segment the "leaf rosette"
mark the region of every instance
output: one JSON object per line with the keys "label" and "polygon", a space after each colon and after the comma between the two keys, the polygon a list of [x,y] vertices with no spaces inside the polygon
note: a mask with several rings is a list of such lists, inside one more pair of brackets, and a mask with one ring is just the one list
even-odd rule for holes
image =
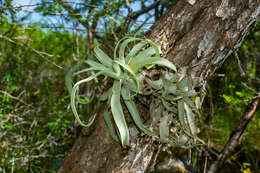
{"label": "leaf rosette", "polygon": [[[71,98],[71,106],[73,113],[79,124],[85,127],[89,127],[95,120],[96,115],[95,113],[87,124],[83,123],[80,118],[76,107],[76,103],[89,103],[91,99],[84,102],[76,96],[81,84],[90,82],[92,79],[97,80],[99,76],[105,76],[113,79],[113,83],[111,87],[99,97],[99,101],[107,101],[109,106],[104,112],[104,118],[113,139],[121,143],[123,147],[129,146],[129,131],[122,107],[122,101],[123,101],[137,127],[144,133],[155,137],[159,136],[162,142],[169,142],[169,131],[170,127],[171,113],[178,114],[183,130],[188,134],[194,136],[196,135],[196,131],[193,112],[198,112],[191,100],[188,98],[196,94],[195,90],[183,89],[188,87],[184,80],[178,81],[178,77],[176,68],[169,60],[160,57],[160,47],[155,43],[150,40],[132,37],[126,37],[118,42],[114,50],[114,57],[112,59],[97,46],[94,49],[96,60],[86,60],[84,63],[88,64],[88,68],[78,71],[79,64],[70,70],[66,78],[66,84],[69,90]],[[158,96],[155,98],[160,99],[159,104],[162,104],[158,107],[162,110],[157,111],[157,121],[160,120],[159,129],[159,135],[154,131],[144,125],[140,116],[135,102],[135,98],[138,94],[144,96],[151,95]],[[156,81],[148,79],[146,75],[150,69],[156,65],[161,66],[174,75],[169,79],[163,77]],[[72,87],[72,77],[87,72],[92,75],[77,82]],[[109,116],[109,111],[111,110],[115,126],[113,129],[113,124]],[[146,87],[149,86],[152,92],[147,93]],[[134,42],[134,46],[129,50],[128,46]]]}

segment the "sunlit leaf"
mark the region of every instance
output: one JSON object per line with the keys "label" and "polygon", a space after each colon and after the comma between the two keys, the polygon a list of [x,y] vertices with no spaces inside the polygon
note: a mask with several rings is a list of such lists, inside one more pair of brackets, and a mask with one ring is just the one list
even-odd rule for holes
{"label": "sunlit leaf", "polygon": [[142,60],[153,56],[156,52],[154,48],[155,47],[151,47],[149,48],[148,48],[142,51],[132,59],[133,60],[128,63],[132,64],[135,64]]}
{"label": "sunlit leaf", "polygon": [[189,128],[190,126],[190,130],[192,134],[192,135],[196,135],[196,130],[194,116],[191,110],[188,105],[184,102],[184,108],[186,112],[188,122]]}
{"label": "sunlit leaf", "polygon": [[112,61],[110,57],[106,54],[98,47],[98,46],[94,48],[94,52],[96,53],[96,56],[101,63],[107,67],[111,67],[112,65]]}
{"label": "sunlit leaf", "polygon": [[115,62],[121,66],[121,68],[122,66],[124,70],[125,70],[130,74],[131,74],[136,83],[137,87],[137,90],[140,90],[140,88],[138,80],[136,75],[132,69],[126,64],[123,62],[115,60]]}
{"label": "sunlit leaf", "polygon": [[85,62],[94,68],[90,68],[92,69],[96,71],[96,70],[98,71],[102,71],[103,74],[112,78],[119,80],[120,78],[120,74],[115,73],[113,69],[112,68],[108,68],[103,65],[92,60],[88,60]]}
{"label": "sunlit leaf", "polygon": [[127,46],[127,44],[131,43],[130,42],[136,41],[138,40],[134,37],[130,37],[126,39],[125,39],[120,46],[119,53],[119,58],[121,61],[125,61],[124,55],[125,57],[124,53],[125,55],[125,50]]}
{"label": "sunlit leaf", "polygon": [[143,41],[141,41],[141,42],[135,45],[131,50],[126,57],[126,64],[130,64],[129,63],[133,57],[134,56],[140,51],[142,47],[144,47],[147,43]]}
{"label": "sunlit leaf", "polygon": [[167,67],[172,70],[175,71],[177,71],[175,66],[169,61],[165,59],[157,57],[148,57],[150,58],[145,58],[137,62],[134,62],[136,63],[130,65],[130,68],[135,72],[136,72],[140,69],[146,65],[154,64]]}
{"label": "sunlit leaf", "polygon": [[123,147],[128,146],[129,146],[129,133],[126,121],[125,120],[122,108],[120,101],[121,86],[121,82],[119,81],[114,81],[112,92],[113,93],[111,99],[111,108],[113,117],[116,125],[120,134],[120,139]]}

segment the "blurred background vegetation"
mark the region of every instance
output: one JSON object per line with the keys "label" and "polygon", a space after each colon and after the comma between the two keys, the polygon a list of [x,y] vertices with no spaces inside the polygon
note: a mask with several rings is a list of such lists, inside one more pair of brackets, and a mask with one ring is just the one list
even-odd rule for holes
{"label": "blurred background vegetation", "polygon": [[[109,53],[114,42],[126,34],[143,35],[152,25],[174,2],[160,3],[156,1],[129,1],[133,11],[130,10],[128,1],[117,0],[111,1],[81,1],[66,3],[60,1],[44,0],[18,6],[15,1],[7,0],[0,2],[0,172],[56,172],[73,145],[76,138],[78,129],[69,106],[69,94],[65,85],[65,76],[69,69],[79,61],[88,58],[94,46],[100,43],[104,45],[105,50]],[[238,51],[239,58],[246,75],[242,76],[239,72],[239,67],[236,59],[232,54],[208,83],[207,92],[202,111],[203,115],[200,124],[201,131],[200,136],[216,152],[220,151],[226,143],[230,134],[244,112],[249,100],[260,90],[259,80],[260,76],[260,26],[259,23],[246,39]],[[248,126],[243,136],[241,149],[226,163],[239,172],[259,172],[260,156],[260,112],[258,111]],[[183,158],[187,157],[187,152],[180,149],[175,154]],[[145,7],[152,7],[146,11],[140,11]],[[198,159],[193,159],[195,166]],[[87,111],[83,107],[81,111]],[[130,23],[125,27],[126,22]]]}

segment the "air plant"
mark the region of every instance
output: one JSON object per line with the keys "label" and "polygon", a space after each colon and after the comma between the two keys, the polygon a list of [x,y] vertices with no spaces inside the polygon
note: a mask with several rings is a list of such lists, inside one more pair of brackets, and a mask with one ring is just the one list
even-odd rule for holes
{"label": "air plant", "polygon": [[[96,115],[93,115],[88,124],[84,124],[80,119],[76,107],[76,102],[85,103],[78,98],[76,94],[81,84],[90,82],[92,80],[97,80],[99,76],[105,76],[113,79],[113,84],[110,89],[103,93],[99,98],[100,101],[107,101],[109,106],[104,112],[104,118],[113,139],[121,143],[123,147],[129,146],[129,132],[123,111],[122,102],[123,101],[137,127],[144,133],[155,137],[159,136],[159,139],[163,142],[170,143],[170,138],[169,134],[170,122],[172,119],[172,114],[178,115],[182,129],[188,136],[196,136],[196,130],[194,118],[194,114],[200,114],[193,103],[189,98],[196,94],[195,90],[190,89],[188,80],[184,78],[180,80],[177,73],[176,67],[169,61],[160,56],[160,47],[155,43],[150,40],[132,37],[126,37],[118,42],[114,50],[114,57],[112,59],[97,46],[94,49],[96,60],[90,60],[83,61],[90,67],[76,72],[79,66],[74,67],[67,75],[66,80],[66,84],[70,92],[71,100],[71,108],[79,124],[85,127],[89,127],[94,122]],[[139,114],[135,101],[135,97],[142,94],[143,96],[152,95],[156,97],[158,103],[157,107],[160,108],[156,116],[156,120],[152,123],[158,125],[157,121],[160,120],[159,129],[159,135],[154,131],[144,125]],[[146,75],[155,65],[161,66],[166,70],[169,76],[165,75],[156,81],[148,79]],[[92,75],[77,82],[72,86],[72,76],[81,74],[87,72]],[[113,128],[113,124],[108,113],[111,110],[114,122],[116,128]],[[133,43],[136,43],[129,52],[128,50],[129,44]],[[148,94],[146,89],[148,85],[151,89]]]}

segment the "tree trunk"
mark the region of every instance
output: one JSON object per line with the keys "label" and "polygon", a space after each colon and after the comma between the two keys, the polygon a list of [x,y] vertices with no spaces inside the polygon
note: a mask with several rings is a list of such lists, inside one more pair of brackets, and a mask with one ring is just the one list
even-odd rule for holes
{"label": "tree trunk", "polygon": [[[192,77],[200,77],[201,87],[205,87],[207,80],[214,72],[225,60],[232,51],[230,45],[234,44],[235,49],[240,46],[244,38],[259,18],[260,14],[260,2],[257,0],[224,0],[220,1],[200,0],[179,0],[164,16],[155,23],[147,37],[161,45],[165,58],[171,61],[177,66],[180,73],[188,75]],[[102,115],[100,115],[90,132],[84,135],[85,128],[81,135],[76,141],[71,152],[67,157],[58,173],[69,173],[122,172],[150,172],[150,168],[154,166],[155,162],[160,146],[151,141],[149,138],[139,137],[135,128],[131,127],[130,132],[131,136],[131,148],[124,149],[117,143],[113,141],[109,134]],[[141,108],[141,115],[147,115],[149,111]]]}

